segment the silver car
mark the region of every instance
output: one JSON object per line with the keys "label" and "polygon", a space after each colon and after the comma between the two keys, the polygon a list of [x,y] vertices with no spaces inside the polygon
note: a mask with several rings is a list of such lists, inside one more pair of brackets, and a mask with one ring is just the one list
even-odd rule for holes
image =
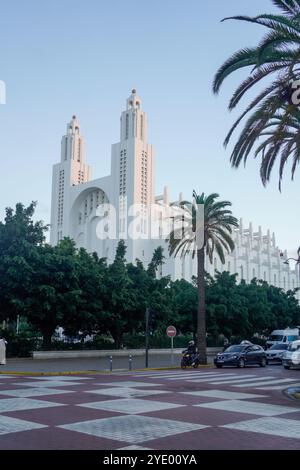
{"label": "silver car", "polygon": [[289,344],[287,343],[276,343],[278,344],[273,344],[270,348],[266,350],[267,361],[269,365],[270,364],[273,363],[282,364],[283,358],[285,352],[288,348]]}
{"label": "silver car", "polygon": [[289,369],[292,367],[300,367],[300,340],[298,340],[293,342],[289,345],[287,350],[284,354],[283,359],[283,364],[285,369]]}

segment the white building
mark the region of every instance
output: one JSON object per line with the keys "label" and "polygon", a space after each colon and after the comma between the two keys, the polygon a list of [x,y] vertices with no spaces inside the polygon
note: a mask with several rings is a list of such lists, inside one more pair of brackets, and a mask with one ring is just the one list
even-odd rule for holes
{"label": "white building", "polygon": [[[86,163],[85,142],[80,130],[79,123],[75,115],[67,126],[67,134],[62,138],[61,151],[61,162],[53,166],[51,225],[51,244],[57,244],[59,240],[66,236],[73,238],[78,246],[84,247],[90,252],[96,251],[101,257],[106,257],[109,262],[113,261],[118,240],[122,238],[126,240],[128,261],[134,262],[137,258],[148,264],[156,247],[163,246],[166,262],[162,267],[161,275],[171,275],[172,279],[184,278],[190,280],[196,273],[196,262],[190,256],[184,260],[179,257],[175,259],[168,256],[168,247],[165,241],[166,235],[165,226],[170,222],[173,209],[170,203],[167,186],[161,196],[155,196],[155,158],[153,146],[148,143],[147,131],[148,127],[147,116],[141,106],[141,100],[137,95],[134,89],[128,99],[126,110],[121,113],[120,141],[112,145],[111,162],[111,175],[92,180],[90,167]],[[244,229],[242,221],[235,235],[236,250],[227,256],[225,267],[216,256],[212,266],[207,259],[206,270],[213,275],[215,270],[235,273],[247,282],[256,277],[286,290],[299,286],[298,273],[284,263],[287,253],[280,256],[281,250],[276,246],[275,235],[269,232],[264,236],[261,229],[254,233],[251,223],[249,229]],[[182,193],[178,199],[182,201]]]}

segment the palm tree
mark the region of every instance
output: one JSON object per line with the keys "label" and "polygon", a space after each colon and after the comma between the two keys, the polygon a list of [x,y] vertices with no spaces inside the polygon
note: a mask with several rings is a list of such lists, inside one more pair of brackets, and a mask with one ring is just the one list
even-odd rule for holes
{"label": "palm tree", "polygon": [[198,195],[194,190],[192,203],[185,201],[179,203],[178,207],[179,211],[174,217],[174,228],[166,241],[169,243],[169,251],[171,255],[184,257],[191,254],[193,258],[197,255],[197,276],[198,298],[197,335],[197,341],[200,363],[207,364],[206,349],[206,325],[205,302],[205,256],[207,256],[212,264],[213,258],[215,250],[223,265],[225,262],[225,257],[224,250],[229,253],[234,250],[234,242],[232,238],[233,227],[238,227],[238,222],[236,218],[232,216],[232,212],[227,207],[232,205],[229,201],[217,201],[219,195],[214,193],[206,196],[204,194]]}
{"label": "palm tree", "polygon": [[[272,3],[280,9],[281,15],[264,14],[255,17],[239,16],[223,19],[244,21],[264,26],[268,31],[257,47],[241,49],[232,56],[221,66],[216,75],[213,84],[213,91],[217,94],[226,78],[237,70],[251,67],[249,76],[238,86],[231,99],[229,105],[230,110],[234,109],[248,91],[265,79],[271,79],[271,83],[256,96],[230,129],[224,144],[228,145],[233,133],[248,113],[252,113],[239,137],[231,155],[231,162],[233,167],[238,167],[242,161],[246,163],[248,157],[260,137],[268,134],[268,139],[264,146],[258,145],[254,154],[262,158],[260,171],[262,180],[264,185],[269,181],[276,158],[281,154],[279,177],[280,185],[282,180],[284,167],[289,157],[292,156],[292,177],[293,179],[296,167],[300,160],[299,143],[300,131],[297,105],[293,104],[291,98],[293,93],[292,84],[300,78],[300,0],[272,0]],[[280,143],[282,132],[288,139],[288,146]],[[288,136],[290,130],[289,123],[291,118],[293,124],[292,129],[293,137],[292,141]]]}

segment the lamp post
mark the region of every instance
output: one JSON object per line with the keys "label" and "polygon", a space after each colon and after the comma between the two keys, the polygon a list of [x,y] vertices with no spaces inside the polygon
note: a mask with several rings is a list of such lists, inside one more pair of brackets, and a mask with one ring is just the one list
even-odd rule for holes
{"label": "lamp post", "polygon": [[[300,281],[300,246],[297,251],[298,259],[293,258],[289,258],[283,262],[285,263],[283,264],[289,265],[289,261],[293,261],[296,262],[296,266],[299,266],[298,271],[299,269],[298,276],[298,281]],[[281,251],[280,255],[282,259],[284,256],[284,255]]]}

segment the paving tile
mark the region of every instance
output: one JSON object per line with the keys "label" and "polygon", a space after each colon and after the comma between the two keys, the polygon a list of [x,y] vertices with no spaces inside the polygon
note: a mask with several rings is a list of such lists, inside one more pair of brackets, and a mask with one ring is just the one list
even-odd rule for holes
{"label": "paving tile", "polygon": [[253,402],[242,400],[228,400],[222,401],[203,404],[195,405],[193,406],[197,407],[210,408],[216,410],[221,410],[233,412],[245,413],[249,413],[254,415],[271,416],[275,416],[277,415],[298,412],[300,408],[296,408],[285,406],[268,404],[257,402]]}
{"label": "paving tile", "polygon": [[239,400],[242,399],[261,398],[266,397],[266,395],[262,395],[245,393],[233,392],[229,391],[217,390],[206,390],[204,391],[182,392],[181,393],[188,395],[198,396],[203,397],[208,397],[224,399],[230,399],[228,400],[235,399]]}
{"label": "paving tile", "polygon": [[133,445],[129,445],[131,446],[123,447],[117,450],[126,450],[130,451],[135,450],[152,450],[152,449],[145,447]]}
{"label": "paving tile", "polygon": [[[36,388],[37,387],[44,387],[48,388],[49,386],[49,382],[47,381],[24,381],[22,382],[14,383],[15,385],[19,385],[23,386]],[[51,387],[63,387],[67,386],[70,387],[78,385],[82,385],[83,384],[79,382],[57,381],[51,381]]]}
{"label": "paving tile", "polygon": [[107,383],[104,385],[109,386],[113,386],[134,388],[149,387],[150,387],[162,386],[162,384],[152,383],[144,382],[130,381],[127,381],[123,382],[115,382]]}
{"label": "paving tile", "polygon": [[0,390],[0,395],[4,395],[16,397],[31,397],[35,396],[56,395],[74,393],[73,391],[68,390],[52,389],[44,387],[33,388],[29,387],[30,388],[22,389],[4,390]]}
{"label": "paving tile", "polygon": [[7,398],[3,399],[0,399],[0,413],[4,413],[12,411],[24,410],[28,410],[32,409],[52,407],[65,406],[63,404],[39,400],[30,399],[26,398]]}
{"label": "paving tile", "polygon": [[223,427],[236,430],[251,432],[270,435],[283,437],[296,439],[300,439],[300,423],[299,421],[283,418],[276,418],[271,417],[267,418],[263,418],[224,425]]}
{"label": "paving tile", "polygon": [[[122,441],[110,440],[89,435],[71,432],[63,429],[47,427],[47,428],[29,430],[25,432],[19,432],[12,434],[2,435],[0,439],[0,449],[3,450],[84,450],[93,450],[97,451],[102,450],[115,450],[127,444]],[[58,460],[57,464],[58,468],[60,463]]]}
{"label": "paving tile", "polygon": [[128,398],[135,397],[151,396],[156,395],[167,394],[168,392],[167,391],[157,390],[139,390],[131,388],[113,387],[112,388],[108,388],[91,390],[86,390],[85,393],[101,395],[120,397]]}
{"label": "paving tile", "polygon": [[29,378],[32,380],[46,381],[55,382],[59,381],[67,382],[65,381],[75,382],[83,380],[84,381],[88,381],[93,379],[89,377],[68,376],[63,376],[62,375],[58,376],[53,376],[33,377]]}
{"label": "paving tile", "polygon": [[6,435],[4,434],[14,433],[32,430],[35,429],[39,429],[44,428],[47,426],[41,424],[33,423],[35,422],[26,421],[10,417],[0,415],[0,435]]}
{"label": "paving tile", "polygon": [[178,408],[185,405],[162,402],[129,398],[129,399],[112,400],[97,402],[82,404],[78,405],[78,406],[97,409],[102,410],[106,410],[123,413],[130,414],[136,414],[168,409],[173,408]]}
{"label": "paving tile", "polygon": [[60,426],[62,428],[81,433],[89,434],[95,436],[104,437],[109,439],[123,441],[134,444],[145,442],[162,437],[174,435],[205,428],[206,426],[184,422],[141,416],[131,415],[123,416],[98,420],[82,422]]}

